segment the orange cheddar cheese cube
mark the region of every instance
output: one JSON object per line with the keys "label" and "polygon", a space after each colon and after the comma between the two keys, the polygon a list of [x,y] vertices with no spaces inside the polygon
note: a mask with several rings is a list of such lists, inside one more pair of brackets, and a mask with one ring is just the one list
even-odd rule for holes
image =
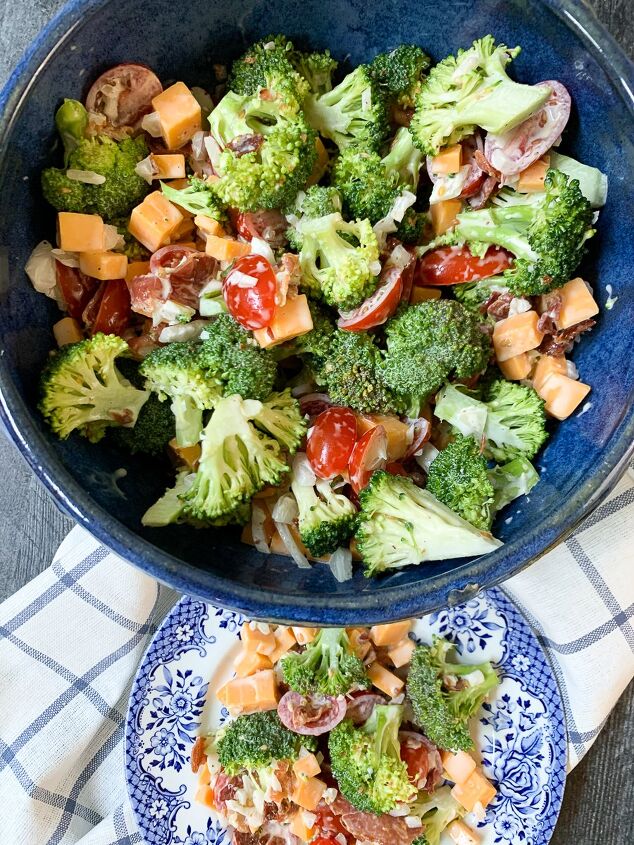
{"label": "orange cheddar cheese cube", "polygon": [[201,453],[201,447],[199,443],[194,444],[190,446],[180,446],[177,442],[176,438],[173,438],[168,445],[171,454],[176,465],[184,465],[192,469],[196,468],[200,459]]}
{"label": "orange cheddar cheese cube", "polygon": [[327,787],[325,782],[316,777],[312,777],[305,780],[299,779],[291,796],[291,800],[298,805],[309,811],[315,810],[321,799]]}
{"label": "orange cheddar cheese cube", "polygon": [[439,288],[435,287],[427,287],[414,285],[410,297],[410,304],[415,304],[426,301],[438,299],[441,297],[441,292]]}
{"label": "orange cheddar cheese cube", "polygon": [[591,390],[590,386],[560,373],[551,373],[545,380],[537,391],[545,403],[545,410],[551,416],[559,420],[564,420],[570,416],[586,397]]}
{"label": "orange cheddar cheese cube", "polygon": [[298,644],[301,645],[306,645],[314,640],[319,629],[315,627],[303,627],[293,626],[292,630]]}
{"label": "orange cheddar cheese cube", "polygon": [[126,279],[128,260],[126,255],[106,251],[100,252],[82,252],[79,256],[79,267],[80,271],[87,275],[102,281],[117,279]]}
{"label": "orange cheddar cheese cube", "polygon": [[450,780],[457,784],[462,784],[469,778],[476,768],[476,762],[467,752],[460,750],[456,752],[446,750],[441,753],[442,762],[444,770]]}
{"label": "orange cheddar cheese cube", "polygon": [[192,218],[185,218],[178,226],[175,230],[171,240],[174,242],[184,243],[186,241],[190,241],[190,243],[196,227]]}
{"label": "orange cheddar cheese cube", "polygon": [[307,186],[309,187],[318,183],[326,172],[329,161],[329,155],[323,143],[320,138],[316,138],[315,147],[317,154],[316,160],[310,175],[307,181]]}
{"label": "orange cheddar cheese cube", "polygon": [[194,225],[206,235],[215,235],[221,238],[224,234],[224,230],[220,223],[216,220],[210,217],[203,215],[196,215],[194,218]]}
{"label": "orange cheddar cheese cube", "polygon": [[460,199],[447,199],[431,205],[430,211],[434,235],[438,236],[443,234],[454,226],[457,221],[457,215],[462,211],[462,203]]}
{"label": "orange cheddar cheese cube", "polygon": [[433,174],[437,176],[450,174],[458,172],[462,164],[462,145],[458,143],[447,147],[431,159],[431,169]]}
{"label": "orange cheddar cheese cube", "polygon": [[152,99],[152,106],[158,115],[163,139],[168,149],[178,149],[188,142],[196,132],[201,131],[202,121],[201,107],[188,87],[182,82],[177,82]]}
{"label": "orange cheddar cheese cube", "polygon": [[531,310],[521,313],[515,314],[496,323],[493,332],[493,345],[498,362],[504,362],[522,353],[538,347],[543,339],[543,333],[538,330],[537,325],[539,317],[536,311]]}
{"label": "orange cheddar cheese cube", "polygon": [[149,274],[150,270],[150,261],[134,261],[132,262],[128,262],[125,279],[129,283],[137,276]]}
{"label": "orange cheddar cheese cube", "polygon": [[307,297],[303,294],[287,298],[285,305],[276,307],[271,325],[254,331],[254,336],[262,348],[269,348],[285,341],[295,338],[312,330],[313,326],[312,318],[308,304]]}
{"label": "orange cheddar cheese cube", "polygon": [[377,662],[373,662],[368,669],[368,676],[373,685],[392,698],[398,695],[402,690],[405,682],[399,678]]}
{"label": "orange cheddar cheese cube", "polygon": [[531,370],[531,362],[526,351],[504,361],[498,361],[500,370],[505,377],[510,380],[519,380],[527,378]]}
{"label": "orange cheddar cheese cube", "polygon": [[104,247],[104,240],[105,234],[104,223],[101,217],[95,214],[86,214],[67,212],[58,212],[59,247],[63,250],[73,252],[81,252],[102,251]]}
{"label": "orange cheddar cheese cube", "polygon": [[53,332],[56,342],[59,347],[80,341],[84,339],[84,335],[81,327],[76,319],[69,317],[64,317],[53,325]]}
{"label": "orange cheddar cheese cube", "polygon": [[223,685],[217,692],[217,698],[229,711],[231,715],[237,715],[248,714],[276,709],[278,700],[278,689],[274,669],[265,669],[243,678],[234,678]]}
{"label": "orange cheddar cheese cube", "polygon": [[315,830],[314,825],[310,827],[307,825],[304,818],[305,812],[301,810],[294,814],[290,821],[289,828],[291,833],[305,843],[309,843],[313,838]]}
{"label": "orange cheddar cheese cube", "polygon": [[411,660],[415,647],[414,641],[408,637],[406,637],[400,642],[388,648],[388,657],[392,663],[396,668],[400,668],[408,664]]}
{"label": "orange cheddar cheese cube", "polygon": [[147,248],[150,252],[154,252],[162,246],[170,243],[184,216],[178,208],[173,204],[159,191],[155,191],[146,196],[142,203],[133,209],[128,226],[129,232]]}
{"label": "orange cheddar cheese cube", "polygon": [[249,244],[241,242],[231,238],[221,237],[214,235],[208,235],[206,241],[206,253],[220,261],[231,261],[249,254],[250,250]]}
{"label": "orange cheddar cheese cube", "polygon": [[185,160],[185,156],[181,153],[174,154],[152,154],[151,159],[156,169],[156,174],[153,178],[160,180],[177,179],[186,177]]}
{"label": "orange cheddar cheese cube", "polygon": [[449,836],[456,845],[478,845],[481,841],[477,833],[470,828],[460,819],[456,819],[450,823],[446,829]]}
{"label": "orange cheddar cheese cube", "polygon": [[283,656],[296,644],[296,639],[291,628],[283,626],[278,626],[274,632],[274,636],[276,644],[276,649],[268,656],[274,665]]}
{"label": "orange cheddar cheese cube", "polygon": [[565,357],[556,357],[544,355],[538,359],[532,378],[533,387],[538,393],[545,380],[552,373],[560,373],[566,376],[567,372],[566,360]]}
{"label": "orange cheddar cheese cube", "polygon": [[380,424],[385,429],[387,441],[387,456],[389,461],[397,461],[404,457],[411,443],[412,428],[394,416],[375,414],[367,414],[357,416],[357,431],[359,437]]}
{"label": "orange cheddar cheese cube", "polygon": [[292,767],[294,772],[297,777],[305,779],[318,775],[321,771],[320,765],[317,759],[313,753],[309,753],[296,760]]}
{"label": "orange cheddar cheese cube", "polygon": [[363,660],[369,652],[372,647],[368,631],[364,628],[351,628],[346,630],[347,632],[353,652],[359,659]]}
{"label": "orange cheddar cheese cube", "polygon": [[264,669],[271,669],[273,665],[271,659],[267,656],[254,651],[243,648],[234,662],[234,670],[237,677],[246,677]]}
{"label": "orange cheddar cheese cube", "polygon": [[254,651],[264,655],[269,655],[275,651],[276,643],[274,635],[271,630],[264,632],[254,623],[245,622],[242,627],[240,632],[243,645],[246,650]]}
{"label": "orange cheddar cheese cube", "polygon": [[206,762],[199,767],[198,774],[198,780],[199,784],[209,785],[211,781],[211,775],[210,771]]}
{"label": "orange cheddar cheese cube", "polygon": [[495,796],[497,791],[490,781],[485,777],[481,771],[476,768],[466,780],[462,784],[457,784],[451,789],[451,793],[454,798],[467,812],[472,812],[478,804],[485,809]]}
{"label": "orange cheddar cheese cube", "polygon": [[550,156],[546,155],[536,161],[519,174],[519,179],[516,188],[517,192],[526,193],[540,192],[544,191],[544,182],[546,174],[550,165]]}
{"label": "orange cheddar cheese cube", "polygon": [[599,312],[599,307],[592,294],[581,278],[575,278],[564,285],[560,290],[562,301],[560,313],[556,321],[557,329],[562,330],[593,317]]}
{"label": "orange cheddar cheese cube", "polygon": [[396,622],[372,626],[370,630],[370,635],[374,643],[378,646],[395,645],[404,639],[408,634],[412,626],[412,620],[409,619]]}
{"label": "orange cheddar cheese cube", "polygon": [[214,809],[214,796],[213,789],[208,785],[204,784],[200,784],[197,789],[195,796],[196,802],[200,803],[211,809]]}

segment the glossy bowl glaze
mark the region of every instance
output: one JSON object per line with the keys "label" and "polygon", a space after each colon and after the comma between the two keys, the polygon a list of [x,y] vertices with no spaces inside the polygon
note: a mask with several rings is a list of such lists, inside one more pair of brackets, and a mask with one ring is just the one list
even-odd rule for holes
{"label": "glossy bowl glaze", "polygon": [[[327,624],[380,621],[417,615],[508,578],[565,536],[608,490],[630,454],[634,431],[634,283],[634,242],[629,233],[634,213],[630,184],[634,166],[633,66],[590,14],[569,0],[481,0],[467,10],[463,2],[396,0],[369,3],[358,0],[275,0],[266,4],[244,0],[238,6],[228,0],[191,0],[183,5],[163,0],[74,0],[42,32],[18,66],[0,98],[0,380],[4,421],[20,450],[63,509],[109,547],[150,574],[180,590],[252,616]],[[530,497],[507,509],[494,528],[506,544],[488,557],[424,565],[370,582],[357,572],[352,581],[338,585],[323,565],[300,571],[288,558],[265,557],[240,543],[234,532],[176,527],[160,530],[141,529],[140,516],[164,489],[165,472],[156,461],[128,458],[75,437],[61,443],[49,434],[35,408],[38,373],[53,342],[51,327],[58,315],[54,303],[33,291],[22,269],[33,245],[54,232],[54,216],[39,197],[39,170],[52,159],[54,109],[64,96],[82,96],[91,79],[107,67],[121,61],[140,61],[152,66],[163,79],[206,85],[215,62],[225,62],[240,53],[244,45],[271,32],[283,32],[356,64],[404,41],[416,41],[439,59],[489,31],[504,42],[525,48],[512,66],[518,79],[532,83],[551,78],[562,80],[573,96],[574,111],[561,149],[604,170],[610,177],[609,199],[582,273],[594,284],[598,300],[604,305],[609,284],[618,300],[612,310],[602,310],[596,327],[573,355],[583,379],[593,386],[590,410],[557,427],[538,461],[542,478]],[[115,484],[113,473],[123,467],[128,473]]]}

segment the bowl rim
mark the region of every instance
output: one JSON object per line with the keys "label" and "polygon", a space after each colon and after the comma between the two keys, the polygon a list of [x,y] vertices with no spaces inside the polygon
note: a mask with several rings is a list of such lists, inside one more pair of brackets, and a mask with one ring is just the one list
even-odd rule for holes
{"label": "bowl rim", "polygon": [[[318,607],[310,596],[293,596],[263,591],[257,587],[232,581],[163,551],[118,521],[88,495],[58,459],[42,432],[35,426],[32,414],[11,379],[0,348],[0,418],[14,443],[61,510],[122,558],[179,591],[256,618],[272,618],[278,621],[330,624],[378,623],[428,612],[443,605],[457,603],[516,574],[565,540],[616,484],[634,454],[634,396],[599,466],[566,502],[564,507],[523,537],[510,542],[489,555],[474,560],[431,578],[426,589],[403,584],[345,595],[319,596]],[[64,47],[79,24],[109,4],[112,0],[70,0],[35,37],[0,93],[0,169],[4,164],[7,146],[5,141],[34,83],[52,55]],[[574,31],[605,72],[634,121],[634,93],[627,81],[634,79],[634,64],[589,9],[573,0],[539,0]],[[521,548],[537,546],[537,551],[524,558]]]}

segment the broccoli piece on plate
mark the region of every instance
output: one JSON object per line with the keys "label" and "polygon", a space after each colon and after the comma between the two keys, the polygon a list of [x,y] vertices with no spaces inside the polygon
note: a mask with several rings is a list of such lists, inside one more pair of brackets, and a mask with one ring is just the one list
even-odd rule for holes
{"label": "broccoli piece on plate", "polygon": [[465,389],[448,385],[437,395],[434,413],[439,419],[444,420],[463,435],[472,436],[479,440],[484,436],[486,440],[484,455],[499,462],[511,461],[517,457],[532,458],[547,438],[544,402],[532,387],[501,379],[496,379],[487,387],[482,400],[474,397]]}
{"label": "broccoli piece on plate", "polygon": [[142,453],[153,455],[157,455],[164,451],[167,445],[175,436],[175,420],[173,412],[167,403],[161,401],[155,394],[151,394],[141,409],[133,428],[122,427],[112,428],[110,432],[111,441],[117,446],[133,454]]}
{"label": "broccoli piece on plate", "polygon": [[66,99],[58,109],[55,116],[55,124],[63,144],[65,156],[65,164],[69,167],[69,157],[85,137],[89,121],[87,111],[81,102],[71,99]]}
{"label": "broccoli piece on plate", "polygon": [[430,794],[422,792],[414,803],[410,805],[410,810],[413,815],[421,818],[424,826],[424,833],[414,841],[413,845],[440,845],[442,834],[451,822],[465,814],[464,808],[452,797],[450,787],[445,785],[437,789]]}
{"label": "broccoli piece on plate", "polygon": [[345,629],[341,628],[322,628],[314,639],[300,652],[291,652],[281,659],[282,676],[285,683],[293,690],[303,695],[320,694],[333,696],[344,695],[355,689],[367,689],[370,684],[362,661],[355,655]]}
{"label": "broccoli piece on plate", "polygon": [[115,141],[105,136],[94,138],[82,139],[68,155],[68,170],[91,171],[104,179],[101,184],[90,184],[68,178],[66,169],[48,168],[42,172],[42,188],[45,199],[57,210],[84,213],[97,213],[107,220],[129,214],[132,208],[143,200],[149,190],[147,182],[136,173],[135,167],[149,152],[143,137],[131,138]]}
{"label": "broccoli piece on plate", "polygon": [[289,468],[284,461],[277,441],[257,429],[252,420],[262,411],[262,403],[256,400],[243,400],[237,394],[220,400],[202,434],[200,460],[192,486],[182,495],[185,516],[205,521],[230,514],[241,503],[247,501],[257,492],[267,486],[278,486]]}
{"label": "broccoli piece on plate", "polygon": [[[330,186],[312,185],[305,194],[299,194],[296,205],[297,211],[304,217],[314,219],[341,212],[342,208],[341,196],[335,187]],[[286,232],[291,248],[299,252],[302,246],[302,238],[297,226],[300,220],[298,216],[287,215],[293,223]]]}
{"label": "broccoli piece on plate", "polygon": [[213,186],[201,179],[191,177],[187,186],[181,189],[176,189],[165,183],[161,183],[162,191],[166,198],[192,213],[212,218],[224,226],[228,221],[227,212],[214,191]]}
{"label": "broccoli piece on plate", "polygon": [[174,486],[167,489],[163,495],[146,511],[141,520],[143,526],[156,528],[178,523],[186,523],[193,527],[199,528],[208,527],[220,527],[228,525],[236,525],[243,526],[251,520],[251,507],[249,502],[239,503],[234,509],[218,517],[203,520],[190,517],[184,511],[183,495],[190,489],[195,479],[195,473],[188,469],[182,469],[177,474]]}
{"label": "broccoli piece on plate", "polygon": [[317,298],[322,298],[331,306],[345,310],[355,308],[375,291],[381,267],[379,260],[379,249],[376,236],[368,220],[346,222],[338,212],[318,218],[303,217],[296,226],[301,247],[299,257],[301,272],[301,286]]}
{"label": "broccoli piece on plate", "polygon": [[311,87],[303,75],[297,72],[292,60],[299,55],[291,42],[283,35],[272,35],[254,44],[238,59],[233,63],[228,82],[229,88],[237,94],[249,96],[257,95],[263,90],[267,91],[270,87],[274,86],[299,103],[308,93]]}
{"label": "broccoli piece on plate", "polygon": [[430,58],[418,45],[402,44],[391,51],[378,54],[369,65],[369,72],[379,88],[388,99],[402,107],[407,108],[413,107],[415,103],[415,98],[420,92],[425,75],[430,66]]}
{"label": "broccoli piece on plate", "polygon": [[594,213],[590,203],[582,194],[577,179],[571,179],[562,172],[549,169],[545,179],[545,192],[536,202],[511,192],[501,198],[500,203],[481,210],[464,212],[456,216],[458,221],[450,236],[457,243],[467,243],[475,254],[484,250],[491,244],[503,247],[513,253],[516,261],[497,279],[516,296],[539,295],[564,285],[573,275],[584,254],[587,240],[596,233],[592,226]]}
{"label": "broccoli piece on plate", "polygon": [[502,545],[489,532],[478,530],[436,499],[431,493],[416,486],[408,477],[397,476],[378,470],[360,494],[360,510],[356,535],[357,548],[364,562],[366,575],[371,576],[386,571],[424,562],[487,554]]}
{"label": "broccoli piece on plate", "polygon": [[299,483],[297,474],[293,472],[292,488],[299,510],[299,531],[302,542],[314,556],[320,556],[334,552],[338,548],[347,545],[355,530],[356,509],[352,502],[344,495],[333,490],[330,482],[324,479],[315,479],[314,484]]}
{"label": "broccoli piece on plate", "polygon": [[479,309],[486,303],[494,292],[507,293],[508,289],[503,276],[497,275],[474,282],[457,284],[453,288],[453,293],[456,298],[464,307],[476,312],[481,313]]}
{"label": "broccoli piece on plate", "polygon": [[343,79],[337,86],[319,96],[311,95],[303,103],[308,123],[323,136],[330,139],[341,149],[352,143],[358,144],[366,148],[378,149],[386,138],[389,131],[388,111],[385,97],[371,75],[367,66],[360,65]]}
{"label": "broccoli piece on plate", "polygon": [[142,408],[150,396],[149,391],[136,389],[120,372],[116,365],[116,359],[130,354],[127,343],[118,336],[98,333],[91,338],[64,346],[53,354],[41,374],[39,409],[53,430],[61,439],[66,439],[75,430],[93,442],[100,441],[109,426],[134,426]]}
{"label": "broccoli piece on plate", "polygon": [[416,143],[425,155],[436,155],[443,146],[452,144],[473,133],[477,126],[489,132],[500,134],[518,125],[540,108],[551,94],[549,88],[518,84],[508,77],[506,66],[518,53],[520,48],[509,49],[505,44],[496,45],[493,36],[489,35],[475,41],[471,47],[445,59],[431,70],[416,99],[416,107],[410,128]]}
{"label": "broccoli piece on plate", "polygon": [[479,709],[488,694],[499,682],[496,672],[488,661],[477,665],[462,664],[448,661],[448,655],[453,648],[453,644],[436,637],[432,646],[418,645],[413,653],[407,681],[407,694],[413,710],[415,724],[422,728],[430,739],[440,747],[454,751],[472,749],[474,744],[469,731],[468,721]]}
{"label": "broccoli piece on plate", "polygon": [[362,726],[356,728],[348,718],[333,728],[328,739],[332,773],[343,796],[360,811],[377,814],[390,813],[398,804],[410,801],[416,795],[416,788],[409,780],[406,763],[400,759],[399,729],[403,720],[404,710],[403,705],[376,705],[371,716]]}
{"label": "broccoli piece on plate", "polygon": [[290,59],[295,69],[308,83],[311,94],[319,96],[332,90],[333,84],[332,77],[338,65],[337,61],[331,56],[330,51],[326,49],[322,52],[317,51],[308,53],[296,50],[291,53]]}
{"label": "broccoli piece on plate", "polygon": [[297,101],[288,95],[286,86],[272,80],[267,89],[251,95],[228,92],[209,116],[211,134],[220,147],[212,163],[219,178],[213,185],[214,192],[222,203],[246,211],[275,208],[286,208],[292,204],[299,190],[303,188],[311,173],[316,159],[316,134],[306,122]]}
{"label": "broccoli piece on plate", "polygon": [[257,772],[280,760],[294,761],[298,758],[302,748],[311,751],[316,749],[316,741],[314,737],[299,735],[287,729],[281,722],[275,710],[240,716],[218,732],[215,739],[215,745],[220,764],[225,773],[231,777],[237,775],[242,771]]}
{"label": "broccoli piece on plate", "polygon": [[146,385],[156,393],[162,401],[171,399],[171,408],[176,421],[176,438],[179,446],[193,445],[199,441],[203,425],[203,411],[213,408],[222,395],[223,386],[221,380],[210,376],[202,364],[199,352],[199,344],[194,342],[174,342],[152,351],[141,364],[139,372],[146,378]]}
{"label": "broccoli piece on plate", "polygon": [[487,472],[487,463],[481,452],[479,443],[472,437],[465,437],[458,435],[455,440],[442,450],[432,462],[428,470],[427,488],[438,500],[449,507],[469,523],[482,530],[490,530],[493,516],[492,509],[495,494]]}
{"label": "broccoli piece on plate", "polygon": [[520,496],[528,494],[539,480],[539,474],[533,465],[524,457],[518,457],[502,465],[497,465],[487,472],[494,491],[494,509],[498,511]]}
{"label": "broccoli piece on plate", "polygon": [[278,441],[281,447],[291,454],[296,452],[306,433],[307,426],[306,421],[301,414],[298,401],[291,396],[291,390],[287,389],[281,392],[272,393],[262,404],[262,409],[255,415],[254,420],[256,425]]}
{"label": "broccoli piece on plate", "polygon": [[387,384],[397,393],[407,398],[409,415],[413,417],[419,416],[420,408],[429,395],[437,391],[448,378],[462,379],[469,378],[486,369],[491,352],[490,338],[480,328],[481,319],[455,301],[440,299],[416,304],[396,315],[386,325],[387,351],[382,368],[382,374]]}

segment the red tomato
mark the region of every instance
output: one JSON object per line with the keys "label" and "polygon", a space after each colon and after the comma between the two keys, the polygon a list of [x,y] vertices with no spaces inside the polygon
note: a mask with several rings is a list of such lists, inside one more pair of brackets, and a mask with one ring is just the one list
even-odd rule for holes
{"label": "red tomato", "polygon": [[437,248],[427,253],[419,260],[416,270],[415,284],[423,286],[443,286],[477,281],[501,273],[511,265],[512,255],[501,247],[490,246],[483,258],[473,256],[467,247],[454,246]]}
{"label": "red tomato", "polygon": [[311,845],[339,845],[339,841],[335,838],[336,834],[333,836],[319,836],[315,839],[311,840]]}
{"label": "red tomato", "polygon": [[315,811],[317,818],[314,826],[319,830],[320,836],[317,840],[312,840],[311,845],[315,845],[315,843],[324,842],[328,845],[332,842],[336,842],[335,838],[337,834],[342,834],[346,837],[347,833],[341,822],[340,817],[335,814],[329,806],[322,802],[318,806]]}
{"label": "red tomato", "polygon": [[409,778],[415,783],[417,782],[422,773],[427,773],[429,769],[429,749],[424,746],[414,747],[403,741],[400,747],[400,757],[406,764]]}
{"label": "red tomato", "polygon": [[385,468],[387,460],[387,439],[386,430],[382,425],[378,425],[365,433],[355,445],[350,458],[348,468],[351,485],[355,493],[359,493],[368,483],[372,475],[376,470]]}
{"label": "red tomato", "polygon": [[331,478],[346,471],[357,438],[357,427],[356,416],[350,409],[342,407],[331,407],[317,417],[308,437],[306,451],[308,459],[316,475],[322,478]]}
{"label": "red tomato", "polygon": [[106,334],[115,334],[120,335],[128,327],[131,313],[131,299],[125,280],[111,280],[106,283],[94,324],[92,328],[92,333],[102,332]]}
{"label": "red tomato", "polygon": [[153,71],[143,65],[128,63],[117,65],[104,72],[92,85],[87,95],[85,104],[88,111],[104,115],[107,119],[107,124],[112,127],[129,126],[137,126],[145,115],[152,111],[152,99],[162,92],[162,84]]}
{"label": "red tomato", "polygon": [[338,323],[340,329],[351,331],[363,331],[382,324],[395,312],[401,300],[403,292],[403,268],[392,267],[384,274],[384,278],[373,294],[354,310],[341,313]]}
{"label": "red tomato", "polygon": [[385,468],[388,473],[395,475],[404,476],[408,476],[408,473],[400,462],[395,461],[387,464]]}
{"label": "red tomato", "polygon": [[[270,263],[260,255],[248,255],[236,260],[225,279],[223,289],[225,301],[230,314],[244,327],[250,330],[263,328],[271,324],[275,312],[276,278]],[[244,276],[255,279],[254,286],[244,286],[250,282]]]}
{"label": "red tomato", "polygon": [[285,216],[278,210],[261,210],[254,212],[240,212],[235,209],[229,209],[230,220],[237,233],[246,240],[251,241],[254,236],[266,241],[271,247],[276,248],[282,247],[286,242],[286,232],[288,228],[288,222]]}
{"label": "red tomato", "polygon": [[100,283],[96,280],[84,274],[77,268],[68,267],[56,259],[55,263],[57,284],[60,290],[69,316],[81,320],[84,309],[94,295]]}

